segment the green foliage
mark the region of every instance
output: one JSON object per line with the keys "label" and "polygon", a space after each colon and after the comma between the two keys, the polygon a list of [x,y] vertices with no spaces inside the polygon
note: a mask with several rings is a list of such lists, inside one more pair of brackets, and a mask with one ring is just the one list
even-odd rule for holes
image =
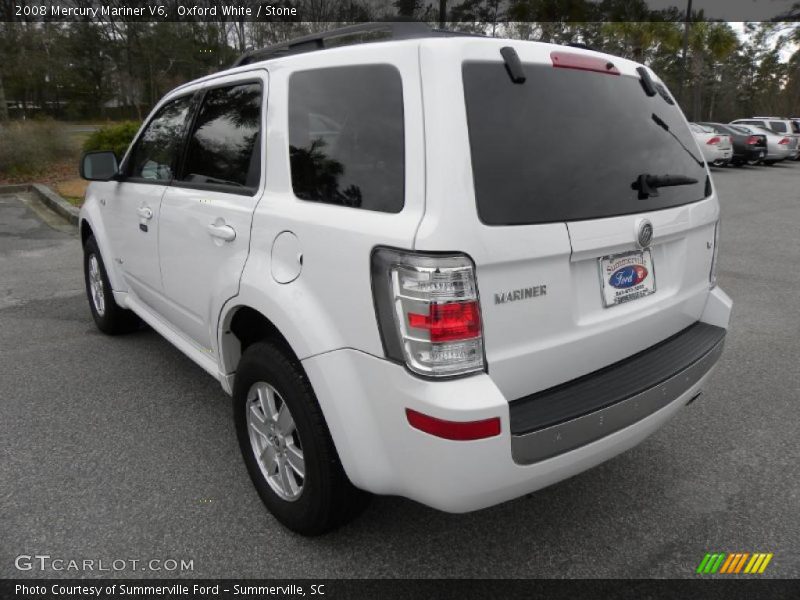
{"label": "green foliage", "polygon": [[0,174],[15,177],[38,173],[54,162],[70,157],[74,151],[74,146],[71,142],[61,126],[53,121],[45,120],[41,121],[11,122],[0,125]]}
{"label": "green foliage", "polygon": [[119,159],[123,156],[140,126],[140,124],[134,121],[128,121],[105,126],[92,133],[83,144],[83,152],[102,150],[112,150]]}

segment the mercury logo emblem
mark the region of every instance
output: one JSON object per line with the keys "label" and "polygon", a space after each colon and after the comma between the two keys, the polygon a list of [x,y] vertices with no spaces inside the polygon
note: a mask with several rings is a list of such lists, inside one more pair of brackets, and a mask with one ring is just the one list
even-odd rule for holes
{"label": "mercury logo emblem", "polygon": [[650,221],[644,218],[637,223],[637,230],[636,237],[638,245],[642,248],[647,248],[651,243],[653,235],[653,227]]}

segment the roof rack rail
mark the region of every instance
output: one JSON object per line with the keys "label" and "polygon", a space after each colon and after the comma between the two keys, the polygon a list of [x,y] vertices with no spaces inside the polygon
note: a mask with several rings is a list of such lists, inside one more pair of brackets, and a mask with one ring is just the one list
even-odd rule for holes
{"label": "roof rack rail", "polygon": [[429,37],[444,37],[470,35],[474,34],[449,31],[431,28],[427,23],[414,21],[387,21],[356,24],[322,32],[315,33],[247,52],[238,58],[231,67],[236,67],[272,58],[321,50],[329,46],[326,42],[342,38],[362,36],[355,41],[332,44],[336,46],[390,40],[415,39]]}

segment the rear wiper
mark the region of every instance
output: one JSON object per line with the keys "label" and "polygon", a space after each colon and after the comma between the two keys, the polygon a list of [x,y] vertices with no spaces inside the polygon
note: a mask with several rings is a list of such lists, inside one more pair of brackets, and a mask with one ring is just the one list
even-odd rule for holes
{"label": "rear wiper", "polygon": [[657,189],[661,187],[682,186],[698,183],[697,179],[681,175],[653,175],[644,173],[639,175],[635,181],[631,184],[631,188],[638,191],[638,199],[643,200],[652,197],[656,197],[659,195]]}
{"label": "rear wiper", "polygon": [[671,135],[672,137],[695,162],[701,167],[705,167],[704,161],[697,158],[671,130],[667,123],[654,113],[650,116],[654,122],[665,131]]}

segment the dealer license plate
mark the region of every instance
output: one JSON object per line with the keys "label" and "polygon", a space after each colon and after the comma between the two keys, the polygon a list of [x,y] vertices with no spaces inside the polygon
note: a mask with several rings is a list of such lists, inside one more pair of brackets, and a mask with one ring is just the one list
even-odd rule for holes
{"label": "dealer license plate", "polygon": [[599,258],[599,266],[602,294],[604,305],[608,307],[631,301],[655,293],[656,287],[654,267],[650,249],[603,257]]}

